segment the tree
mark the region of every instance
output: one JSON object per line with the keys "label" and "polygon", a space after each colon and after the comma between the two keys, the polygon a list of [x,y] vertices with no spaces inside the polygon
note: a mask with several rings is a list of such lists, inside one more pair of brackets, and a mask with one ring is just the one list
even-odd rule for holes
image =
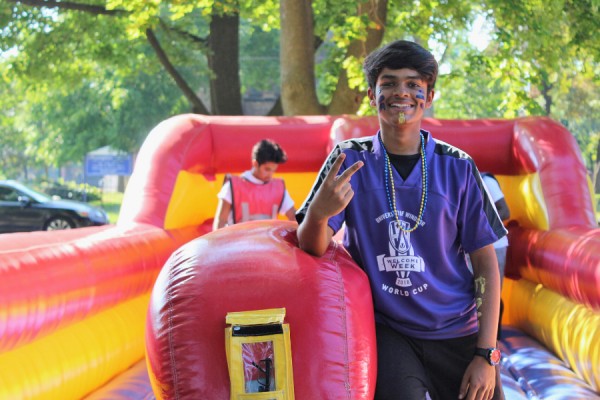
{"label": "tree", "polygon": [[[483,52],[478,51],[464,41],[453,45],[452,73],[442,79],[444,100],[437,109],[445,118],[492,117],[512,118],[522,115],[545,115],[563,123],[576,137],[594,181],[597,182],[599,121],[597,117],[600,98],[598,86],[600,45],[592,33],[599,30],[598,6],[589,1],[513,2],[491,0],[484,3],[488,10],[485,14],[491,27],[489,44]],[[463,115],[452,110],[457,104],[469,112]]]}
{"label": "tree", "polygon": [[[356,16],[344,18],[342,22],[334,25],[336,28],[332,37],[335,47],[343,57],[340,65],[337,69],[337,76],[331,80],[336,82],[327,111],[330,115],[349,114],[356,113],[366,95],[366,86],[361,66],[363,58],[381,45],[384,36],[388,9],[388,0],[383,0],[364,2],[355,2],[355,9],[349,9],[351,16],[353,10]],[[327,36],[326,29],[327,25],[321,25],[321,36]],[[348,15],[346,10],[340,15]]]}
{"label": "tree", "polygon": [[[142,49],[145,38],[164,70],[172,77],[195,112],[209,113],[208,108],[176,66],[188,66],[204,57],[210,78],[210,96],[212,112],[216,114],[241,114],[241,101],[238,57],[240,16],[259,25],[279,26],[279,17],[274,15],[278,1],[265,1],[258,7],[250,0],[202,1],[193,6],[183,5],[176,1],[161,2],[159,6],[150,6],[144,1],[114,0],[108,3],[99,1],[94,5],[76,3],[38,0],[8,0],[16,5],[6,12],[10,34],[4,38],[7,43],[22,46],[23,51],[28,53],[41,38],[48,45],[46,53],[55,61],[55,73],[71,79],[86,77],[84,71],[74,71],[63,62],[70,57],[52,57],[52,52],[64,55],[68,52],[84,65],[90,59],[123,68],[124,73],[150,64]],[[315,43],[322,43],[328,30],[320,27],[319,37],[312,28],[313,10],[311,0],[281,2],[281,15],[288,19],[282,35],[282,74],[285,78],[281,93],[292,93],[286,101],[290,110],[287,115],[307,107],[307,113],[323,113],[329,110],[320,104],[315,93],[314,62]],[[320,20],[340,24],[340,31],[352,32],[348,27],[354,28],[353,41],[347,44],[348,52],[346,62],[361,58],[380,44],[384,29],[387,0],[359,2],[346,1],[336,5],[338,12],[333,19],[320,16]],[[335,113],[352,113],[358,108],[360,93],[355,83],[348,84],[347,71],[343,68],[332,101],[331,111]],[[302,93],[299,97],[288,90],[294,79],[311,80],[295,87],[313,92],[308,97]],[[38,63],[31,68],[17,72],[40,75],[45,68]],[[133,61],[124,56],[132,46],[136,55],[144,55]],[[85,48],[69,42],[68,36],[81,38]],[[99,37],[109,38],[117,45],[97,41]],[[27,27],[24,37],[17,33],[17,27]],[[51,44],[56,41],[58,31],[62,37],[59,47]],[[359,17],[343,18],[345,12]],[[286,36],[294,29],[299,33]],[[334,43],[342,43],[334,37]],[[191,50],[184,51],[186,44]],[[298,7],[288,12],[289,7]],[[41,31],[33,27],[44,27]]]}
{"label": "tree", "polygon": [[2,96],[0,96],[0,108],[4,111],[0,115],[0,179],[10,179],[21,177],[28,178],[30,170],[45,165],[43,155],[32,144],[32,137],[34,132],[31,128],[27,110],[28,103],[20,98],[17,93],[27,90],[21,84],[7,79],[7,69],[2,69],[0,80],[3,84]]}
{"label": "tree", "polygon": [[[399,38],[412,39],[433,50],[441,66],[434,111],[436,115],[451,118],[482,117],[513,117],[519,115],[548,115],[561,120],[567,106],[564,101],[575,78],[597,69],[599,50],[594,34],[598,29],[597,7],[592,0],[551,0],[542,4],[536,1],[507,2],[503,0],[449,0],[442,2],[435,0],[406,1],[402,0],[201,0],[193,3],[174,0],[148,3],[144,0],[96,0],[81,2],[42,0],[8,0],[0,5],[0,40],[4,51],[11,49],[3,59],[9,71],[6,80],[18,79],[31,94],[24,102],[61,101],[68,110],[69,91],[106,86],[113,92],[132,96],[148,76],[161,81],[154,96],[165,100],[160,112],[151,116],[162,118],[186,108],[196,113],[242,114],[241,98],[244,93],[259,90],[281,93],[281,101],[275,101],[271,113],[298,114],[345,114],[373,112],[365,101],[366,86],[361,67],[363,57],[384,42]],[[489,46],[482,51],[473,47],[464,38],[476,16],[484,16],[490,26]],[[61,138],[70,135],[69,130],[94,125],[62,123],[62,130],[57,127],[66,118],[53,118],[52,129],[61,132]],[[111,103],[111,114],[132,104],[122,99]],[[87,96],[87,100],[106,104],[102,97]],[[588,84],[597,85],[596,78],[586,75]],[[146,126],[130,116],[132,126]],[[101,108],[94,105],[87,113],[99,113]],[[179,95],[174,97],[169,85],[178,89]],[[585,136],[583,132],[579,143],[586,146]],[[583,106],[588,116],[594,110]]]}
{"label": "tree", "polygon": [[[281,91],[283,108],[288,115],[299,115],[324,114],[325,109],[319,105],[316,92],[314,69],[314,33],[311,0],[281,0],[281,62]],[[306,101],[297,102],[299,98]]]}

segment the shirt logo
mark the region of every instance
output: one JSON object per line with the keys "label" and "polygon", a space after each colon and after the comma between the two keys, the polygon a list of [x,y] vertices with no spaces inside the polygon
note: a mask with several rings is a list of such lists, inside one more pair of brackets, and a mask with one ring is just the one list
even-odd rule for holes
{"label": "shirt logo", "polygon": [[[410,233],[401,230],[398,225],[398,222],[394,220],[389,223],[388,230],[389,242],[388,246],[390,255],[383,254],[376,257],[379,271],[384,272],[395,272],[397,276],[395,283],[397,286],[405,288],[413,285],[410,279],[411,272],[423,272],[425,268],[423,258],[414,255],[414,250],[410,242]],[[404,229],[409,229],[410,225],[408,222],[400,221]]]}

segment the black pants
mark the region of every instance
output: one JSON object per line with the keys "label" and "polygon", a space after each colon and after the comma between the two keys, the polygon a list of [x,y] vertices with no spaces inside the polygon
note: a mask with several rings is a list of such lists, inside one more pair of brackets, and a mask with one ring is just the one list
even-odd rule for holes
{"label": "black pants", "polygon": [[[477,334],[454,339],[436,340],[424,340],[407,337],[382,324],[376,324],[376,330],[378,361],[378,368],[375,400],[419,400],[423,399],[442,400],[448,399],[457,400],[462,379],[467,366],[472,361],[477,342]],[[498,373],[497,386],[498,397],[495,392],[494,398],[502,398]]]}

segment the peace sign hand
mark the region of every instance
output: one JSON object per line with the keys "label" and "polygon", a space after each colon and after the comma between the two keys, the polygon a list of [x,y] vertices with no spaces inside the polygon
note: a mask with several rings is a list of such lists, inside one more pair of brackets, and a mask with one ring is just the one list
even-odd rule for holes
{"label": "peace sign hand", "polygon": [[312,216],[318,220],[326,220],[342,211],[348,204],[355,194],[350,183],[351,176],[365,164],[361,161],[358,161],[351,166],[338,176],[342,164],[347,155],[341,153],[335,161],[331,169],[326,176],[322,184],[316,193],[314,198],[310,207]]}

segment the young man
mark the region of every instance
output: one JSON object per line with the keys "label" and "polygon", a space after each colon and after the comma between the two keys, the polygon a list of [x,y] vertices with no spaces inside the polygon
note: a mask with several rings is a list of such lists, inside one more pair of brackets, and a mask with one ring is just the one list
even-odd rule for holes
{"label": "young man", "polygon": [[289,220],[295,220],[295,211],[294,203],[285,187],[284,180],[272,177],[279,165],[287,161],[287,157],[283,149],[275,142],[265,139],[255,144],[252,151],[252,169],[244,172],[241,176],[226,175],[223,186],[218,194],[219,201],[213,224],[213,230],[237,223],[253,220],[266,219],[275,219],[279,213],[286,215]]}
{"label": "young man", "polygon": [[[496,365],[500,355],[495,347],[500,295],[500,283],[493,243],[506,232],[483,188],[481,178],[472,159],[459,149],[435,139],[421,127],[425,109],[431,106],[438,67],[434,57],[426,50],[413,42],[395,41],[372,53],[365,59],[364,68],[369,83],[368,94],[371,105],[377,108],[380,129],[374,136],[345,141],[336,146],[324,164],[313,188],[297,215],[299,244],[302,249],[316,256],[324,254],[332,237],[345,223],[344,246],[369,277],[375,309],[378,362],[376,399],[449,399],[490,400],[494,394]],[[474,274],[467,267],[465,253],[472,257]]]}

